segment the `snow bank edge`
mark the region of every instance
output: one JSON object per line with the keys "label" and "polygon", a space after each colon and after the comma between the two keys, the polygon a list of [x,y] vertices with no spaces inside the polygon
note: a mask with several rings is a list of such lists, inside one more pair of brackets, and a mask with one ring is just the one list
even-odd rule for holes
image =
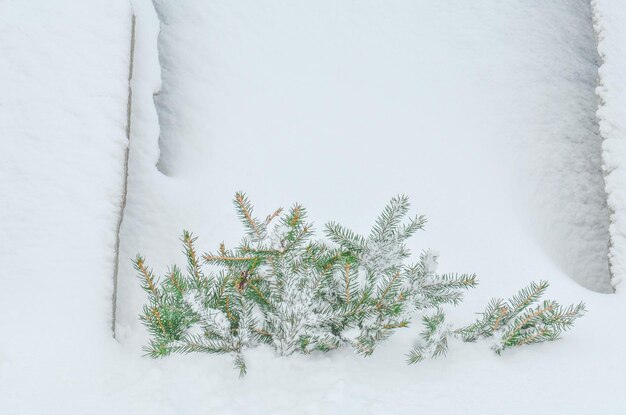
{"label": "snow bank edge", "polygon": [[626,7],[617,0],[591,0],[594,29],[596,33],[598,52],[602,62],[598,72],[598,84],[596,91],[599,102],[597,113],[601,135],[603,140],[602,149],[603,168],[605,179],[605,187],[610,215],[609,233],[610,237],[609,256],[609,264],[611,276],[611,283],[615,291],[622,291],[623,282],[626,276],[626,98],[624,94],[624,80],[620,68],[626,67],[626,30],[620,23],[626,22]]}

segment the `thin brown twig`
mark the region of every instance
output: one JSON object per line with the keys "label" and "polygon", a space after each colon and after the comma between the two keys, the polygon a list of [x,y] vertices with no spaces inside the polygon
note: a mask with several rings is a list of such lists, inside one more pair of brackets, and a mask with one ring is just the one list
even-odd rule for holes
{"label": "thin brown twig", "polygon": [[225,300],[225,310],[228,318],[233,322],[237,321],[236,320],[234,316],[230,313],[229,304],[229,297],[227,296]]}
{"label": "thin brown twig", "polygon": [[515,333],[519,331],[526,323],[532,319],[544,313],[545,312],[551,311],[554,307],[553,305],[546,306],[548,307],[538,309],[534,312],[521,321],[513,330],[510,335],[506,338],[506,341],[509,341],[514,334]]}
{"label": "thin brown twig", "polygon": [[345,284],[346,286],[345,291],[346,303],[350,303],[350,270],[351,266],[349,262],[344,265],[345,277]]}
{"label": "thin brown twig", "polygon": [[378,309],[382,308],[382,302],[389,290],[393,284],[394,281],[400,276],[400,272],[397,272],[391,280],[383,292],[376,306],[377,310]]}
{"label": "thin brown twig", "polygon": [[152,313],[157,320],[157,322],[161,330],[164,335],[166,334],[166,331],[159,312],[157,308],[155,307],[152,308]]}
{"label": "thin brown twig", "polygon": [[256,328],[252,328],[253,331],[265,336],[271,337],[271,334],[268,332],[261,329]]}
{"label": "thin brown twig", "polygon": [[141,272],[143,277],[147,283],[149,290],[156,296],[154,297],[158,297],[158,292],[156,287],[154,283],[153,277],[151,273],[147,268],[144,263],[143,260],[137,260],[136,263]]}
{"label": "thin brown twig", "polygon": [[493,326],[493,329],[494,331],[498,329],[501,321],[508,313],[508,309],[505,307],[500,307],[500,313],[501,313],[496,320]]}
{"label": "thin brown twig", "polygon": [[537,338],[543,335],[547,330],[546,328],[541,328],[536,334],[532,336],[527,338],[521,342],[520,341],[520,345],[527,344],[531,342]]}
{"label": "thin brown twig", "polygon": [[269,225],[271,221],[277,217],[281,213],[283,209],[282,208],[278,208],[275,212],[270,215],[267,216],[266,221],[265,220],[266,225]]}
{"label": "thin brown twig", "polygon": [[206,254],[202,257],[207,261],[213,261],[217,260],[226,261],[252,261],[256,259],[255,257],[236,257],[222,256],[224,255],[215,256]]}

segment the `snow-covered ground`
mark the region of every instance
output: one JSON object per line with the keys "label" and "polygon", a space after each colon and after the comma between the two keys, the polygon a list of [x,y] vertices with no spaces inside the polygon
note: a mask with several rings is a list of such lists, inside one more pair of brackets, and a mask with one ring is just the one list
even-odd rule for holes
{"label": "snow-covered ground", "polygon": [[[0,407],[3,413],[316,414],[388,413],[487,414],[495,413],[620,414],[626,409],[622,378],[626,365],[620,345],[626,338],[619,328],[626,306],[620,296],[595,293],[610,290],[607,264],[608,216],[602,180],[600,139],[595,119],[598,59],[589,2],[493,1],[480,2],[391,0],[383,3],[346,0],[154,1],[134,0],[137,21],[128,194],[122,231],[115,342],[109,331],[112,260],[122,176],[130,19],[123,0],[107,7],[91,2],[59,2],[39,14],[17,2],[0,3],[0,73],[16,81],[0,100],[0,123],[9,126],[13,145],[2,145],[2,264],[9,264],[0,295],[4,333],[0,338]],[[148,335],[136,318],[145,299],[129,260],[140,251],[159,274],[171,263],[183,263],[177,238],[184,227],[197,233],[201,251],[237,242],[241,232],[230,201],[236,190],[246,190],[260,214],[297,201],[306,205],[319,230],[326,220],[336,220],[364,234],[389,198],[399,193],[410,195],[415,211],[429,216],[427,231],[415,237],[411,249],[439,249],[441,271],[477,272],[481,284],[449,317],[465,323],[493,296],[508,296],[531,280],[550,279],[549,296],[566,303],[585,301],[590,311],[560,342],[524,347],[496,357],[486,344],[453,344],[448,357],[408,367],[403,361],[418,332],[412,327],[389,340],[371,358],[363,359],[344,349],[332,354],[279,358],[263,347],[248,352],[249,375],[240,381],[228,357],[201,355],[175,356],[156,362],[140,356]],[[50,33],[65,39],[62,53]],[[77,24],[63,27],[63,17]]]}
{"label": "snow-covered ground", "polygon": [[[595,121],[597,58],[589,4],[580,0],[557,5],[540,2],[489,2],[468,6],[455,1],[423,2],[396,0],[380,5],[351,1],[271,1],[255,2],[155,2],[163,24],[160,46],[164,85],[162,93],[156,98],[161,126],[161,155],[158,166],[164,174],[199,190],[185,194],[194,201],[171,227],[190,226],[210,238],[209,247],[231,231],[223,215],[232,218],[229,201],[236,188],[247,191],[264,208],[297,200],[309,206],[320,221],[329,218],[346,220],[363,229],[391,195],[406,192],[430,219],[433,227],[454,221],[434,244],[451,249],[461,264],[473,265],[458,253],[465,251],[460,230],[470,235],[494,232],[479,239],[499,247],[511,223],[528,229],[521,233],[534,237],[542,250],[567,274],[587,287],[608,292],[607,245],[608,216],[600,166],[600,139]],[[430,237],[437,238],[436,228],[431,228]]]}
{"label": "snow-covered ground", "polygon": [[[292,413],[296,406],[306,413],[401,413],[417,409],[442,413],[496,413],[507,407],[512,413],[525,413],[531,395],[550,413],[582,413],[601,408],[618,413],[625,403],[613,394],[620,385],[612,377],[620,363],[619,350],[608,351],[602,321],[615,312],[616,297],[596,294],[576,285],[571,279],[604,292],[609,289],[607,264],[608,216],[603,188],[594,91],[598,64],[589,4],[581,1],[564,4],[501,2],[469,6],[456,2],[387,2],[385,6],[346,1],[185,2],[156,1],[161,27],[159,47],[163,86],[155,100],[161,129],[159,140],[154,130],[131,156],[131,186],[122,239],[124,256],[131,257],[139,250],[160,273],[169,263],[183,261],[177,236],[184,227],[198,233],[202,250],[214,249],[219,242],[235,243],[241,234],[230,200],[236,190],[248,191],[261,214],[298,200],[306,205],[318,226],[332,218],[364,233],[387,200],[398,192],[410,195],[416,210],[429,216],[428,232],[415,238],[414,252],[427,247],[440,249],[442,270],[478,272],[482,285],[457,312],[459,319],[482,307],[491,296],[507,295],[532,279],[547,278],[552,282],[551,295],[565,302],[585,300],[593,311],[560,343],[527,348],[497,359],[485,345],[458,346],[448,359],[405,368],[404,354],[417,334],[411,330],[393,339],[369,361],[344,353],[279,360],[263,349],[250,352],[250,375],[243,381],[235,380],[227,360],[208,356],[177,357],[163,362],[161,374],[181,389],[163,392],[164,402],[193,413],[199,407],[231,413]],[[146,334],[136,318],[144,299],[128,262],[119,304],[119,339],[131,354],[146,342]],[[184,381],[189,376],[217,393],[207,398]],[[152,108],[152,96],[145,95],[145,105]],[[602,364],[588,357],[603,354]]]}

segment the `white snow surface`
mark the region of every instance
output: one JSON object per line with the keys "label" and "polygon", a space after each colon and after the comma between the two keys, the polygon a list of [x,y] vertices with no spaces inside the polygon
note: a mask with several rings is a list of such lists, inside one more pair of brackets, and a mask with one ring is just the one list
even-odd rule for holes
{"label": "white snow surface", "polygon": [[[115,222],[121,190],[130,20],[126,2],[65,1],[55,2],[0,2],[0,70],[10,93],[0,95],[0,125],[12,140],[2,140],[1,261],[8,265],[2,278],[0,334],[0,413],[156,414],[379,414],[402,413],[526,414],[530,411],[554,414],[622,414],[626,409],[623,375],[626,371],[622,348],[626,336],[619,328],[626,310],[621,292],[611,296],[588,290],[608,291],[606,208],[600,166],[600,140],[594,118],[597,59],[589,2],[442,1],[271,0],[155,1],[158,17],[149,0],[132,1],[137,18],[128,196],[122,231],[116,341],[109,336]],[[508,351],[498,358],[487,343],[452,344],[448,357],[408,366],[403,363],[419,332],[416,326],[398,333],[366,360],[347,351],[281,358],[263,347],[246,352],[250,373],[240,380],[227,356],[185,355],[154,361],[141,355],[148,336],[137,317],[145,299],[129,260],[140,251],[157,273],[184,260],[178,238],[183,228],[196,232],[201,252],[236,243],[243,233],[230,202],[236,190],[248,191],[260,216],[297,201],[304,204],[320,230],[326,220],[335,220],[365,234],[389,198],[402,192],[411,197],[415,213],[426,213],[430,224],[409,244],[415,255],[427,247],[438,250],[440,272],[477,272],[481,283],[459,308],[449,310],[449,321],[466,323],[494,296],[508,297],[531,280],[550,279],[549,296],[567,304],[584,300],[591,311],[561,341]]]}
{"label": "white snow surface", "polygon": [[[596,107],[597,56],[588,2],[580,0],[554,4],[487,1],[474,6],[455,1],[436,2],[395,0],[381,4],[351,0],[318,2],[269,0],[251,2],[155,1],[162,23],[160,50],[164,84],[162,93],[156,97],[161,128],[159,169],[167,175],[196,189],[185,193],[186,202],[175,215],[201,234],[222,238],[231,230],[226,219],[232,217],[228,202],[236,189],[246,190],[263,211],[297,201],[310,207],[316,219],[350,221],[362,230],[392,195],[406,193],[431,222],[430,235],[446,222],[451,233],[442,240],[452,244],[460,228],[498,246],[500,238],[509,241],[498,220],[524,227],[561,270],[583,285],[603,292],[609,292],[607,259],[608,217],[601,167],[601,143],[594,114]],[[180,219],[170,225],[182,226]]]}
{"label": "white snow surface", "polygon": [[[124,173],[130,44],[131,5],[122,0],[104,2],[92,0],[1,1],[0,4],[0,252],[0,332],[0,414],[64,412],[63,406],[75,399],[84,400],[86,405],[93,405],[92,394],[100,393],[98,385],[111,360],[101,358],[107,346],[112,347],[111,326],[116,227],[121,205]],[[91,385],[91,391],[83,393],[85,382]]]}
{"label": "white snow surface", "polygon": [[594,23],[598,39],[598,50],[603,63],[599,69],[599,84],[597,91],[600,102],[600,107],[597,112],[601,134],[604,139],[602,155],[608,203],[611,213],[610,235],[611,239],[610,256],[613,286],[617,290],[623,290],[623,282],[626,277],[626,85],[625,81],[626,71],[626,29],[623,23],[626,18],[626,8],[622,1],[610,0],[592,0]]}
{"label": "white snow surface", "polygon": [[[484,2],[479,5],[456,1],[425,2],[287,1],[174,1],[155,1],[162,29],[158,41],[163,87],[152,102],[159,83],[156,67],[136,76],[152,86],[136,102],[137,111],[146,112],[145,127],[131,147],[131,185],[123,232],[123,252],[128,259],[140,251],[159,273],[169,264],[184,261],[177,237],[184,228],[199,234],[200,251],[236,243],[243,233],[230,202],[236,190],[248,191],[260,216],[297,201],[305,205],[319,229],[326,220],[335,220],[366,234],[380,210],[393,195],[407,193],[417,212],[427,214],[430,225],[410,244],[415,254],[426,247],[441,250],[440,271],[477,272],[482,283],[459,309],[449,311],[452,321],[467,321],[494,296],[508,296],[533,279],[548,278],[551,282],[550,296],[565,303],[585,300],[591,311],[562,341],[519,349],[497,358],[486,344],[453,344],[448,357],[408,368],[403,362],[418,333],[416,328],[399,333],[366,360],[345,350],[325,355],[278,357],[264,347],[247,352],[249,375],[239,381],[227,357],[189,355],[150,364],[161,412],[246,414],[343,413],[525,413],[534,404],[547,414],[622,413],[626,405],[618,375],[626,366],[616,346],[624,336],[612,328],[623,309],[619,297],[593,293],[572,281],[603,291],[609,291],[607,263],[608,219],[600,166],[600,139],[595,121],[597,54],[588,2]],[[122,265],[118,336],[127,353],[138,356],[148,337],[136,318],[145,299],[129,262]],[[154,103],[157,107],[161,134],[147,122],[155,122]],[[155,42],[143,46],[154,51]]]}

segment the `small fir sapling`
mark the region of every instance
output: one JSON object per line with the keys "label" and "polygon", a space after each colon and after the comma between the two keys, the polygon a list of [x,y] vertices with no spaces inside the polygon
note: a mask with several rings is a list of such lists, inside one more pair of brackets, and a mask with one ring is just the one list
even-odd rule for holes
{"label": "small fir sapling", "polygon": [[435,309],[435,315],[423,317],[425,329],[422,335],[425,344],[411,352],[409,362],[414,363],[428,356],[435,357],[446,352],[448,337],[459,337],[467,341],[496,334],[501,335],[501,343],[496,352],[517,345],[555,339],[585,310],[582,305],[565,309],[553,302],[545,302],[540,308],[529,310],[529,306],[541,296],[547,284],[533,285],[507,302],[497,300],[491,303],[481,319],[472,325],[455,330],[445,324],[445,316],[440,306],[444,304],[456,305],[463,299],[463,291],[476,286],[475,274],[436,274],[437,254],[430,251],[423,252],[415,264],[404,263],[411,256],[405,242],[427,222],[423,216],[407,218],[410,205],[406,196],[394,197],[380,215],[369,235],[364,237],[334,222],[328,223],[325,228],[326,240],[316,240],[305,209],[297,204],[284,213],[280,208],[262,220],[254,217],[252,204],[243,193],[236,193],[234,203],[238,216],[245,229],[245,235],[237,247],[228,250],[222,243],[217,251],[199,256],[195,248],[196,237],[185,230],[181,239],[187,259],[186,273],[173,265],[159,281],[140,255],[133,261],[149,300],[140,317],[152,337],[145,350],[151,357],[162,357],[172,353],[202,352],[233,355],[234,364],[243,376],[246,372],[243,350],[263,343],[269,345],[280,355],[318,351],[326,352],[347,345],[365,357],[397,329],[407,327],[416,313],[422,310]]}

